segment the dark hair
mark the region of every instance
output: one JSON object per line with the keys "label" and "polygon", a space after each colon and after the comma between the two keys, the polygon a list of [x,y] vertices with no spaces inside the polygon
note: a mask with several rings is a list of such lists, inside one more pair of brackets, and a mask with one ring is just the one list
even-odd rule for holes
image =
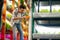
{"label": "dark hair", "polygon": [[20,5],[19,8],[27,9],[26,8],[26,6],[24,5]]}

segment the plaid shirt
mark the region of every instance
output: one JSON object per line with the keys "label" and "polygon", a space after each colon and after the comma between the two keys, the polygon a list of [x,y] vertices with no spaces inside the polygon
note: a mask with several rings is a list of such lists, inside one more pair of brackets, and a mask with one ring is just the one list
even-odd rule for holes
{"label": "plaid shirt", "polygon": [[12,20],[11,18],[12,25],[15,23],[21,23],[21,20],[23,19],[13,20],[15,17],[21,17],[25,16],[26,13],[18,13],[18,8],[17,8],[13,11]]}

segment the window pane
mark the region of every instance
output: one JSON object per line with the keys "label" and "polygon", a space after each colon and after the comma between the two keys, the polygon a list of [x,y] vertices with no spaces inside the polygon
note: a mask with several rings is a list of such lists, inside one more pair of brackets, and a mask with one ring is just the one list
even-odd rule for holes
{"label": "window pane", "polygon": [[[39,4],[39,12],[42,13],[49,13],[50,11],[50,6],[49,1],[40,1]],[[37,12],[38,12],[38,1],[35,1],[34,5],[35,5],[34,11]]]}
{"label": "window pane", "polygon": [[52,12],[55,13],[59,13],[60,11],[60,1],[52,1]]}
{"label": "window pane", "polygon": [[43,1],[45,2],[41,1],[40,4],[40,13],[49,13],[50,11],[50,6],[48,1]]}

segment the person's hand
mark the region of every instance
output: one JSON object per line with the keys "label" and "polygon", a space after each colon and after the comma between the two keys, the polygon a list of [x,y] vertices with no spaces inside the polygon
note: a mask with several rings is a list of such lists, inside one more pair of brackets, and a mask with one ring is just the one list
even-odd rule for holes
{"label": "person's hand", "polygon": [[12,20],[16,20],[23,19],[21,17],[16,17]]}
{"label": "person's hand", "polygon": [[22,18],[27,18],[25,16]]}
{"label": "person's hand", "polygon": [[16,17],[19,19],[21,19],[21,17]]}

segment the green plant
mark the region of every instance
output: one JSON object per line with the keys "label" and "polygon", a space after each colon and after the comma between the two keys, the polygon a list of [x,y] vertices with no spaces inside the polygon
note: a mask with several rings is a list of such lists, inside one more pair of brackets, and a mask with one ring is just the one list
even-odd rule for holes
{"label": "green plant", "polygon": [[15,2],[18,7],[18,2],[15,1]]}
{"label": "green plant", "polygon": [[60,9],[57,11],[60,12]]}
{"label": "green plant", "polygon": [[41,11],[39,12],[44,13],[48,13],[49,12],[48,9],[41,9]]}
{"label": "green plant", "polygon": [[7,22],[6,24],[6,28],[9,30],[11,28],[9,24]]}
{"label": "green plant", "polygon": [[23,4],[24,4],[24,0],[20,0],[20,3]]}
{"label": "green plant", "polygon": [[58,11],[55,9],[52,10],[53,14],[54,13]]}
{"label": "green plant", "polygon": [[6,16],[9,20],[10,19],[12,18],[12,14],[11,13],[7,11]]}

